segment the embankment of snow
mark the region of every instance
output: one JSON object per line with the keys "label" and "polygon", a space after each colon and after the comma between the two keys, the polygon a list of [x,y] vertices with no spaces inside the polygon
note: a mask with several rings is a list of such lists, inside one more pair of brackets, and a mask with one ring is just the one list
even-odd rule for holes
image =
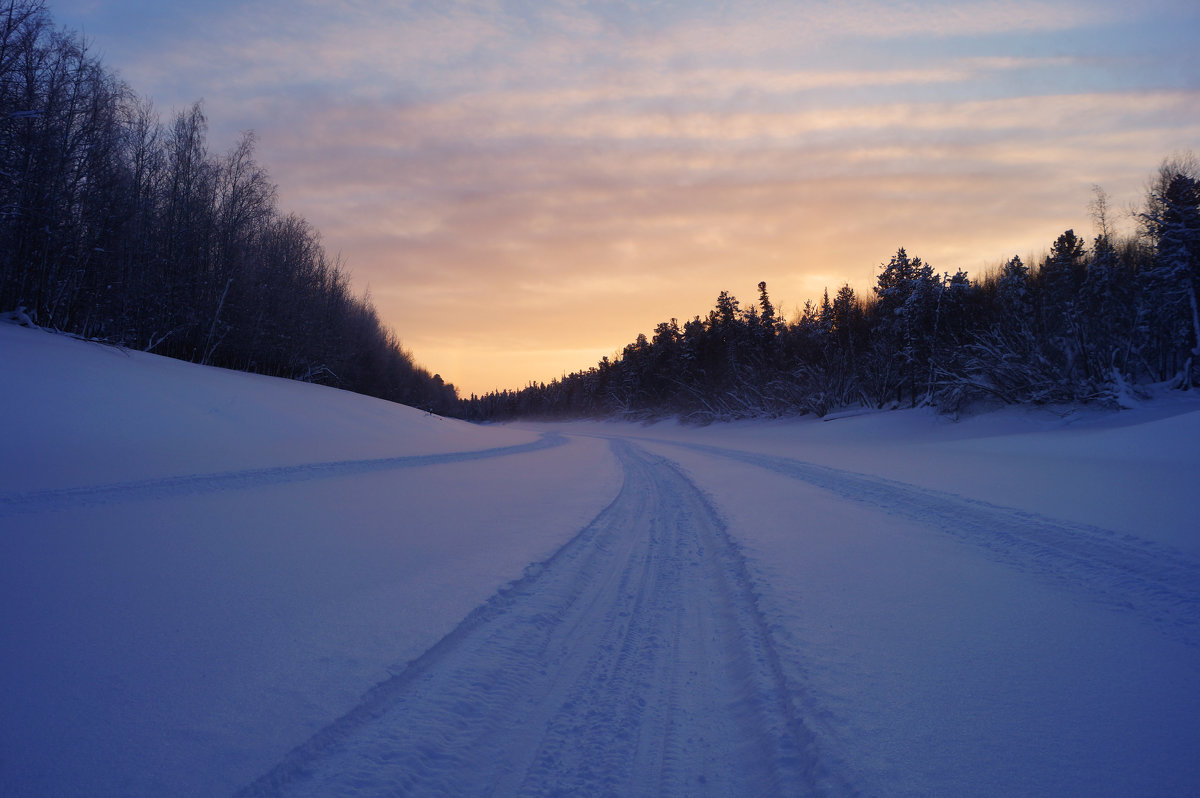
{"label": "embankment of snow", "polygon": [[[539,442],[538,435],[513,429],[478,427],[335,389],[198,366],[9,325],[0,325],[0,415],[4,444],[0,475],[0,795],[222,795],[248,783],[451,630],[471,610],[562,545],[610,501],[621,483],[616,461],[601,441],[555,439],[540,449],[511,453],[511,448]],[[450,461],[446,453],[498,450],[509,454]]]}
{"label": "embankment of snow", "polygon": [[0,323],[0,372],[5,380],[0,402],[4,423],[4,456],[0,460],[0,483],[4,492],[69,487],[196,473],[208,473],[304,463],[482,449],[530,441],[533,435],[494,427],[486,428],[446,419],[392,403],[331,388],[194,364],[14,325]]}

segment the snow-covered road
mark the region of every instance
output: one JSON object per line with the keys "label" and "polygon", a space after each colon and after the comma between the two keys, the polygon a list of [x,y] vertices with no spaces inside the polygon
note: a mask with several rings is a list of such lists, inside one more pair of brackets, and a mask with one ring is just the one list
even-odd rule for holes
{"label": "snow-covered road", "polygon": [[779,657],[757,605],[740,555],[702,494],[672,464],[622,440],[612,442],[625,478],[616,500],[549,560],[529,566],[525,576],[500,592],[408,668],[372,690],[361,704],[312,738],[241,795],[524,795],[804,795],[831,788],[836,779],[822,768],[812,735],[783,680]]}
{"label": "snow-covered road", "polygon": [[[942,536],[968,563],[982,556],[1029,590],[1076,597],[1087,608],[1084,623],[1095,623],[1096,615],[1130,619],[1143,635],[1168,639],[1167,650],[1193,652],[1200,648],[1200,560],[1145,539],[852,471],[739,449],[675,441],[643,441],[610,432],[604,436],[620,465],[624,483],[614,501],[549,559],[535,563],[421,657],[367,694],[360,704],[298,747],[239,796],[406,795],[843,795],[881,787],[838,747],[828,710],[805,683],[806,646],[781,629],[781,614],[760,609],[762,594],[780,599],[764,568],[752,569],[725,527],[724,513],[669,455],[680,450],[701,456],[706,471],[722,474],[722,463],[733,462],[820,489],[838,505],[850,503]],[[1096,794],[1108,777],[1036,773],[1003,777],[964,762],[965,772],[939,786],[922,773],[913,783],[889,783],[895,794],[968,790],[1002,795],[1015,788],[1059,795],[1073,783],[1081,794]],[[1145,704],[1134,716],[1114,717],[1110,744],[1133,732],[1129,720],[1156,720],[1159,711]],[[1099,684],[1141,695],[1146,689],[1122,680],[1107,662]],[[1146,783],[1144,775],[1127,773],[1114,781],[1113,795]],[[1046,630],[1025,629],[1022,642],[1047,649]],[[1027,684],[1013,703],[1027,703],[1043,688]],[[1163,784],[1188,784],[1188,773],[1163,773]],[[1121,676],[1154,678],[1162,672],[1144,666]],[[1024,711],[996,704],[994,709],[1020,723]],[[1051,702],[1031,715],[1037,736],[1036,720],[1059,709]],[[1107,711],[1115,702],[1095,692],[1090,698]],[[991,632],[1004,646],[1013,632],[1000,628]],[[982,625],[988,617],[968,604],[966,612]],[[893,561],[896,568],[909,568],[908,554]],[[1111,646],[1092,643],[1099,660]],[[916,713],[936,726],[928,707]],[[968,675],[957,689],[975,690]],[[1080,754],[1060,747],[1064,760]],[[1085,646],[1073,656],[1091,658]],[[1169,759],[1170,749],[1151,746]]]}
{"label": "snow-covered road", "polygon": [[1200,481],[1200,407],[1188,396],[1117,414],[1005,412],[954,422],[923,410],[700,427],[609,423],[473,426],[329,389],[205,368],[17,328],[0,328],[0,372],[12,376],[0,402],[6,453],[0,463],[0,796],[362,795],[678,795],[1101,796],[1200,795],[1200,546],[1193,494]]}

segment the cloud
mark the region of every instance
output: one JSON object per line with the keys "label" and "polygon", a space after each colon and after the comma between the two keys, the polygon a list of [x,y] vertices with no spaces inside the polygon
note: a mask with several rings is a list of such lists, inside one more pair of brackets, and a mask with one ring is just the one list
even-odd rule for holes
{"label": "cloud", "polygon": [[[787,82],[787,67],[808,66],[805,52],[844,38],[885,40],[915,36],[929,37],[1059,30],[1084,21],[1092,25],[1112,14],[1101,5],[1054,2],[834,3],[749,3],[730,8],[703,3],[675,5],[671,13],[610,13],[614,4],[538,3],[528,5],[481,3],[375,3],[306,1],[291,3],[270,2],[215,5],[206,17],[193,10],[176,28],[160,22],[156,47],[148,47],[132,71],[152,85],[162,85],[164,75],[190,75],[195,82],[246,96],[264,91],[336,86],[342,94],[379,99],[407,92],[430,96],[524,85],[573,85],[582,78],[628,73],[644,83],[659,77],[679,91],[676,73],[690,71],[702,81],[706,65],[743,70],[761,86],[771,80]],[[773,75],[752,75],[765,62],[783,67]],[[897,67],[884,48],[879,66]],[[853,69],[840,72],[855,81]]]}
{"label": "cloud", "polygon": [[[288,156],[266,160],[286,164],[293,181],[284,193],[317,210],[326,234],[397,254],[387,267],[418,283],[469,269],[474,258],[490,260],[493,269],[504,274],[535,272],[573,247],[604,253],[607,242],[659,236],[685,251],[689,241],[720,239],[712,231],[735,226],[748,231],[774,224],[782,209],[840,181],[868,195],[886,179],[904,175],[989,177],[1088,170],[1088,154],[1099,151],[1116,160],[1121,150],[1106,144],[1117,129],[1162,127],[1168,139],[1173,119],[1195,120],[1196,95],[1184,92],[1016,98],[983,102],[910,104],[788,113],[673,114],[616,109],[603,113],[540,117],[526,112],[503,113],[503,98],[484,110],[455,103],[434,107],[391,109],[369,106],[328,115],[294,137]],[[442,265],[436,272],[427,263],[437,257]]]}
{"label": "cloud", "polygon": [[[470,391],[551,378],[593,363],[666,318],[704,314],[722,288],[747,297],[766,279],[778,304],[791,309],[847,281],[868,292],[879,265],[901,244],[943,270],[978,269],[1047,244],[1066,227],[1084,228],[1091,184],[1102,183],[1120,202],[1133,198],[1161,155],[1200,139],[1200,85],[1139,70],[1172,57],[1132,58],[1127,47],[1110,55],[1125,65],[1116,89],[1106,48],[1080,45],[1145,14],[1146,6],[1072,2],[784,3],[454,2],[304,2],[228,4],[193,31],[175,27],[150,41],[130,82],[145,92],[167,85],[170,105],[206,96],[216,138],[250,126],[260,133],[259,157],[280,184],[281,205],[308,217],[349,265],[359,288],[368,284],[384,318],[424,362]],[[504,368],[514,376],[498,384],[466,375]]]}
{"label": "cloud", "polygon": [[1114,3],[983,0],[972,2],[833,2],[828,2],[732,4],[715,8],[709,4],[699,4],[697,13],[681,16],[670,25],[623,42],[622,57],[629,61],[680,66],[690,59],[709,61],[768,61],[803,58],[807,51],[831,55],[851,41],[855,48],[876,46],[884,60],[896,61],[920,56],[920,53],[894,52],[894,42],[899,39],[933,40],[967,36],[1046,33],[1067,30],[1083,24],[1101,24],[1127,12]]}

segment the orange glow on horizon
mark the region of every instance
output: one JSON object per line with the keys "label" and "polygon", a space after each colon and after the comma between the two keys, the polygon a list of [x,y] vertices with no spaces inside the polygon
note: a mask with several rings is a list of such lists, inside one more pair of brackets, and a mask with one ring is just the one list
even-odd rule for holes
{"label": "orange glow on horizon", "polygon": [[1200,30],[1200,6],[1181,2],[1130,5],[1116,0],[797,3],[581,4],[411,4],[281,3],[162,5],[135,27],[113,5],[73,1],[60,23],[85,30],[129,84],[165,111],[205,98],[212,152],[222,152],[241,130],[257,131],[257,157],[278,184],[281,208],[307,218],[352,272],[354,291],[369,289],[381,317],[422,365],[470,395],[550,380],[594,365],[664,320],[706,315],[722,289],[750,304],[762,279],[785,315],[846,283],[867,296],[882,264],[901,246],[944,272],[965,269],[973,276],[1012,257],[1040,254],[1068,227],[1090,240],[1092,186],[1101,185],[1120,209],[1139,202],[1147,179],[1164,157],[1200,146],[1200,83],[1190,31]]}

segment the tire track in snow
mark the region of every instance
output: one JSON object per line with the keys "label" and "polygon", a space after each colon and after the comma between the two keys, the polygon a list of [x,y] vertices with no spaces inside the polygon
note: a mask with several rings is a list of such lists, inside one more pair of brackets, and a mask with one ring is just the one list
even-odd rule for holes
{"label": "tire track in snow", "polygon": [[551,432],[530,443],[481,450],[372,459],[335,461],[171,477],[75,488],[44,490],[0,495],[0,517],[109,504],[238,490],[371,473],[406,468],[423,467],[508,456],[562,446],[567,440],[561,434]]}
{"label": "tire track in snow", "polygon": [[570,542],[468,616],[452,633],[392,678],[375,687],[356,708],[315,735],[238,796],[403,795],[796,795],[847,791],[820,766],[813,738],[786,689],[779,658],[752,592],[743,560],[710,505],[676,467],[623,441],[611,441],[624,470],[624,485],[615,500]]}
{"label": "tire track in snow", "polygon": [[957,539],[986,550],[992,558],[1023,571],[1034,573],[1122,611],[1131,611],[1168,636],[1191,646],[1200,647],[1200,561],[1182,552],[1141,538],[1089,525],[1068,523],[1033,513],[905,483],[788,458],[705,445],[658,441],[704,454],[742,462],[828,490],[843,499],[932,526]]}

